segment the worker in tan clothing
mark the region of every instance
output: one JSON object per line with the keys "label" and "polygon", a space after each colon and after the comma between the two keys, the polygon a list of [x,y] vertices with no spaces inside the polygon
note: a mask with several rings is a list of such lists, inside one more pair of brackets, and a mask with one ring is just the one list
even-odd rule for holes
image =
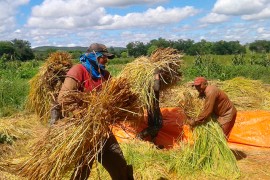
{"label": "worker in tan clothing", "polygon": [[205,101],[204,106],[202,111],[196,119],[192,120],[189,121],[190,125],[195,126],[204,123],[210,116],[214,116],[218,119],[217,120],[221,126],[223,131],[227,138],[228,138],[231,131],[234,125],[236,117],[237,111],[233,104],[225,93],[214,85],[208,85],[206,78],[202,77],[197,77],[194,81],[193,85],[199,93],[199,97],[205,99]]}

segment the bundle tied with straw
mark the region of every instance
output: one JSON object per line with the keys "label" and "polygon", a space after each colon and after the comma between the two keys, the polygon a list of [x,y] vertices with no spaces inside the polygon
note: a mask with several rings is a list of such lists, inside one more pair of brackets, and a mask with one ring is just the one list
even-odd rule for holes
{"label": "bundle tied with straw", "polygon": [[38,73],[29,81],[30,87],[29,94],[27,98],[26,108],[30,110],[35,112],[43,123],[49,119],[49,113],[51,106],[58,94],[67,72],[72,66],[71,55],[66,52],[56,52],[51,54],[44,64],[41,67]]}
{"label": "bundle tied with straw", "polygon": [[120,72],[119,77],[126,77],[130,83],[133,92],[139,95],[140,102],[144,105],[144,107],[149,109],[153,108],[154,93],[154,89],[152,88],[154,84],[154,73],[156,69],[159,69],[162,89],[164,89],[169,86],[176,83],[181,77],[180,67],[182,60],[181,61],[182,56],[176,49],[170,48],[160,48],[152,53],[150,57],[140,57],[136,59],[132,62],[126,65],[124,69]]}
{"label": "bundle tied with straw", "polygon": [[[191,138],[192,144],[183,145],[183,151],[180,164],[183,169],[180,171],[187,172],[192,172],[195,170],[202,170],[206,173],[212,174],[226,178],[228,177],[232,178],[236,178],[240,176],[240,172],[238,168],[236,159],[234,155],[228,146],[226,139],[220,126],[217,122],[218,121],[211,116],[207,121],[207,122],[201,125],[197,126],[193,129],[192,137]],[[186,113],[188,119],[195,119],[203,109],[203,100],[196,97],[188,92],[184,92],[184,96],[185,98],[180,105]]]}
{"label": "bundle tied with straw", "polygon": [[[130,91],[130,85],[125,78],[116,78],[104,83],[101,91],[88,93],[78,92],[77,93],[71,92],[67,95],[69,98],[70,107],[65,107],[71,111],[72,116],[67,117],[51,127],[45,136],[33,146],[33,153],[17,166],[17,172],[19,169],[19,174],[30,179],[61,179],[68,172],[73,169],[88,163],[97,157],[97,155],[101,150],[110,132],[109,126],[119,121],[124,120],[129,116],[135,116],[139,108],[137,95]],[[80,161],[83,156],[85,161]],[[76,106],[81,108],[76,108]]]}

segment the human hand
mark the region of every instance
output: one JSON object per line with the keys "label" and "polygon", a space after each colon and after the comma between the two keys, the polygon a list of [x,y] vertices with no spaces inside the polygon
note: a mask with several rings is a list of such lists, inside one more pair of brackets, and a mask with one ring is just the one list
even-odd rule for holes
{"label": "human hand", "polygon": [[193,127],[197,124],[196,123],[195,119],[188,119],[187,121],[187,125],[188,124]]}

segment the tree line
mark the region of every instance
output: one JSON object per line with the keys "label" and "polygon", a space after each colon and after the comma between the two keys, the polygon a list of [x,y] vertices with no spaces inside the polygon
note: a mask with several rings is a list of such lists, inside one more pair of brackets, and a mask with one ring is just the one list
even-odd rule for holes
{"label": "tree line", "polygon": [[221,55],[244,54],[249,50],[258,53],[270,53],[270,41],[264,40],[257,40],[251,43],[246,44],[242,46],[239,41],[223,41],[223,40],[215,42],[211,42],[204,40],[199,41],[201,42],[195,42],[191,39],[186,40],[181,39],[174,41],[161,38],[158,39],[152,40],[148,43],[144,43],[139,41],[133,42],[128,43],[126,47],[128,56],[138,57],[144,55],[149,55],[157,48],[164,47],[162,48],[170,47],[174,48],[188,55],[203,55],[210,54]]}
{"label": "tree line", "polygon": [[[158,38],[159,39],[154,39],[147,43],[145,43],[138,41],[128,43],[125,48],[120,48],[110,47],[109,51],[117,55],[115,57],[137,57],[141,56],[150,55],[155,49],[163,47],[163,48],[170,47],[174,48],[188,55],[205,55],[209,54],[222,55],[243,54],[247,53],[247,49],[253,52],[260,53],[270,53],[270,41],[264,40],[257,40],[251,43],[243,45],[238,41],[223,41],[211,42],[204,40],[197,42],[193,40],[189,39],[185,40],[181,39],[175,41]],[[22,40],[18,39],[15,39],[11,41],[0,41],[0,60],[3,61],[16,60],[25,61],[34,59],[42,60],[46,59],[48,55],[52,52],[56,51],[58,49],[50,49],[44,52],[37,52],[32,49],[29,41]],[[82,52],[75,50],[68,50],[74,58],[78,58]]]}

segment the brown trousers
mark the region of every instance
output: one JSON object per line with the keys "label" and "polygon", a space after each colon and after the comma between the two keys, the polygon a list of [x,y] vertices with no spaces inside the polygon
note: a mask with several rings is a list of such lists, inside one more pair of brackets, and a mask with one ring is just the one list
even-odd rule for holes
{"label": "brown trousers", "polygon": [[222,129],[227,139],[228,139],[231,131],[235,123],[236,118],[236,114],[235,114],[231,121],[226,123],[221,126]]}
{"label": "brown trousers", "polygon": [[[114,135],[111,135],[107,140],[102,150],[98,155],[98,162],[102,164],[102,165],[108,172],[113,180],[133,180],[133,173],[132,166],[128,166],[124,158],[123,154],[119,145]],[[87,164],[82,165],[75,169],[71,177],[71,180],[87,180],[90,174],[91,168],[93,164],[94,160],[93,160]],[[81,162],[85,161],[85,158],[81,158]]]}

